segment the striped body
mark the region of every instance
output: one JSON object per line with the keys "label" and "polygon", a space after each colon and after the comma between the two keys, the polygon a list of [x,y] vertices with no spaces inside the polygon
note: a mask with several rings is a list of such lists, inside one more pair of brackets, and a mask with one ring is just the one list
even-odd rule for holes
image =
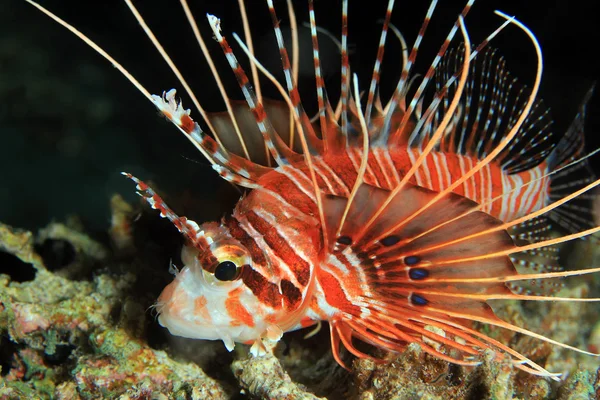
{"label": "striped body", "polygon": [[[242,277],[246,286],[250,288],[264,307],[242,313],[254,315],[255,321],[266,320],[279,325],[285,331],[305,327],[318,321],[332,319],[343,306],[352,302],[349,293],[369,290],[361,271],[361,265],[351,256],[324,252],[316,202],[307,166],[281,166],[263,177],[260,186],[239,202],[232,216],[223,223],[229,230],[229,234],[249,249],[253,259],[254,268]],[[544,175],[545,163],[527,171],[511,175],[505,173],[497,164],[490,164],[454,191],[483,205],[480,209],[502,220],[509,221],[541,208],[547,202],[549,178],[545,177],[527,186],[522,186]],[[348,197],[358,174],[361,152],[357,147],[323,158],[314,157],[313,163],[323,195]],[[390,151],[375,148],[371,151],[364,180],[367,184],[389,190],[397,185],[418,156],[418,150],[401,147]],[[467,156],[434,152],[427,156],[425,162],[409,182],[439,193],[478,162]],[[316,287],[309,289],[310,277],[316,273]],[[234,309],[237,313],[245,305],[241,303]],[[353,282],[351,288],[347,288],[348,282]],[[236,315],[229,315],[233,321]]]}
{"label": "striped body", "polygon": [[[509,221],[541,208],[547,203],[550,179],[544,176],[547,172],[545,162],[529,170],[514,174],[506,173],[497,163],[490,163],[453,191],[483,205],[482,210],[503,221]],[[380,188],[390,190],[397,186],[418,157],[421,150],[417,148],[398,147],[390,150],[378,148],[372,149],[369,154],[367,167],[364,178],[365,183]],[[409,182],[440,193],[477,164],[477,160],[472,157],[451,153],[433,152],[428,154]],[[315,158],[315,168],[318,173],[319,185],[323,193],[339,196],[348,196],[356,179],[362,155],[360,149],[355,148],[323,158]],[[492,200],[510,192],[513,194],[493,202]],[[304,184],[307,188],[311,185],[307,179]]]}

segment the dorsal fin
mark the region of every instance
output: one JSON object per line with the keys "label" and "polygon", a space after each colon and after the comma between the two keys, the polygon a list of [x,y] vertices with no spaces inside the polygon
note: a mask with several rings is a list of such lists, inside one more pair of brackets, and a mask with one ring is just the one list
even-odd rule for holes
{"label": "dorsal fin", "polygon": [[[591,87],[588,91],[579,108],[576,116],[564,135],[550,154],[548,158],[548,168],[552,171],[563,169],[554,175],[550,188],[550,199],[554,200],[562,198],[576,191],[594,181],[595,175],[586,157],[584,157],[584,129],[587,107],[595,87]],[[597,197],[597,193],[589,193],[575,199],[569,203],[554,211],[549,217],[556,224],[569,232],[574,232],[595,226],[593,203]],[[573,162],[583,158],[582,161],[570,166]]]}
{"label": "dorsal fin", "polygon": [[[516,123],[529,97],[530,90],[513,78],[506,68],[504,59],[498,55],[494,49],[488,48],[472,62],[468,81],[461,104],[453,125],[442,142],[442,150],[483,159],[497,146]],[[538,100],[534,105],[511,142],[498,156],[499,162],[508,173],[515,173],[535,167],[547,157],[554,145],[550,128],[552,123],[546,107]],[[450,52],[443,59],[436,83],[437,91],[441,89],[452,76],[456,74],[463,56],[461,48]],[[438,108],[432,121],[434,126],[447,111],[447,101],[443,101]]]}
{"label": "dorsal fin", "polygon": [[[264,165],[269,165],[267,157],[271,159],[271,155],[266,151],[262,136],[251,110],[245,101],[230,100],[231,110],[240,129],[243,131],[246,147],[250,155],[250,159],[255,162]],[[229,151],[239,155],[243,155],[243,149],[235,134],[235,127],[228,112],[216,112],[207,114],[218,136],[220,137],[224,147]],[[288,143],[290,138],[289,109],[284,101],[270,100],[265,98],[263,101],[265,111],[276,133],[284,142]],[[294,149],[296,152],[301,153],[301,148],[298,142]],[[301,157],[294,157],[287,154],[293,160]]]}

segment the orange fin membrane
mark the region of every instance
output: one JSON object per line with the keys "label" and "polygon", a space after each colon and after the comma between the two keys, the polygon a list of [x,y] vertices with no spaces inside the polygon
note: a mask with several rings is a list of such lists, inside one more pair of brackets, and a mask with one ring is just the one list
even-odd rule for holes
{"label": "orange fin membrane", "polygon": [[[349,252],[359,259],[357,267],[363,271],[368,292],[359,296],[363,306],[354,314],[346,313],[332,322],[332,335],[356,356],[363,357],[352,343],[352,337],[394,352],[402,352],[409,343],[417,343],[427,352],[443,359],[465,365],[476,365],[477,347],[487,347],[471,335],[453,328],[453,334],[441,333],[446,324],[428,324],[427,315],[448,320],[448,314],[430,310],[434,307],[465,314],[497,318],[484,301],[455,299],[440,295],[426,295],[421,292],[437,287],[438,292],[511,293],[503,282],[476,286],[423,283],[442,277],[481,277],[514,275],[516,271],[507,257],[499,257],[480,263],[469,263],[448,267],[436,267],[436,260],[450,258],[453,252],[476,254],[484,254],[492,248],[505,249],[513,246],[510,236],[502,231],[475,246],[469,243],[452,246],[444,252],[424,253],[421,249],[448,239],[465,230],[485,230],[497,222],[484,213],[474,213],[475,218],[460,218],[457,223],[449,223],[430,234],[424,233],[460,215],[473,206],[473,202],[463,197],[452,194],[432,207],[411,225],[382,239],[374,246],[364,248],[366,243],[411,214],[435,194],[425,189],[409,184],[395,196],[388,208],[389,212],[380,215],[359,243],[354,243],[350,233],[370,218],[389,196],[387,191],[363,184],[357,192],[340,236],[335,244],[334,255],[340,257]],[[324,202],[331,234],[335,233],[337,223],[346,205],[346,199],[329,197]],[[441,349],[441,345],[448,346],[448,351]]]}
{"label": "orange fin membrane", "polygon": [[[539,282],[545,279],[580,274],[594,271],[560,272],[545,272],[559,270],[553,259],[544,266],[524,268],[534,273],[520,275],[509,257],[525,260],[538,252],[552,258],[552,251],[547,248],[533,250],[518,256],[519,248],[505,229],[494,229],[503,223],[482,211],[471,211],[476,203],[452,192],[414,218],[413,211],[438,194],[409,183],[393,198],[386,212],[379,215],[366,233],[355,243],[351,234],[375,213],[388,197],[389,191],[362,184],[350,207],[341,234],[333,245],[332,254],[349,268],[355,268],[361,278],[361,289],[351,301],[359,307],[346,309],[333,319],[331,326],[334,349],[339,349],[341,344],[357,357],[370,357],[356,348],[353,338],[390,351],[401,352],[411,343],[418,343],[423,350],[441,359],[462,365],[477,365],[485,348],[497,351],[497,359],[510,358],[516,367],[538,375],[556,377],[524,356],[471,327],[472,320],[519,332],[567,348],[587,353],[503,321],[496,316],[487,301],[493,299],[549,300],[554,298],[539,296],[526,286],[541,288]],[[324,201],[330,235],[335,231],[348,202],[345,198],[329,196]],[[531,237],[539,234],[535,228],[544,224],[541,219],[513,230],[513,234],[528,243]],[[380,234],[397,225],[401,225],[380,239]],[[560,301],[568,301],[573,299],[555,298]],[[599,299],[583,299],[583,301],[595,301]]]}

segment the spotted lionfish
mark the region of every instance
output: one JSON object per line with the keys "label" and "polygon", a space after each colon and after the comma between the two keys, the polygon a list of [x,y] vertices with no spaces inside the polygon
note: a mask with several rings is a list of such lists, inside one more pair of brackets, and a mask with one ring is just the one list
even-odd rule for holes
{"label": "spotted lionfish", "polygon": [[[285,79],[281,84],[255,57],[244,1],[239,0],[246,42],[232,34],[251,64],[251,78],[242,67],[221,30],[221,20],[207,14],[212,33],[238,81],[245,103],[230,101],[212,56],[186,0],[179,0],[226,104],[227,113],[206,113],[168,54],[130,0],[124,0],[141,26],[195,103],[205,128],[193,120],[171,89],[160,96],[151,95],[123,66],[78,30],[34,2],[27,0],[87,43],[109,61],[185,135],[224,179],[247,190],[232,212],[221,221],[200,224],[174,213],[149,186],[126,172],[146,201],[172,222],[185,238],[181,268],[160,296],[156,305],[159,323],[175,335],[200,339],[222,340],[230,351],[237,342],[252,344],[252,354],[267,352],[286,332],[328,322],[334,358],[343,366],[341,347],[360,358],[374,358],[357,344],[362,342],[394,353],[416,342],[426,353],[453,363],[469,366],[480,364],[483,351],[493,349],[498,360],[510,359],[516,367],[534,374],[557,377],[509,346],[473,328],[475,323],[498,327],[577,351],[591,354],[500,319],[487,302],[496,299],[544,301],[598,301],[593,299],[555,297],[552,279],[596,272],[600,269],[565,271],[558,266],[557,244],[596,233],[600,227],[588,226],[588,209],[580,204],[600,181],[592,178],[583,149],[583,123],[588,95],[569,129],[561,137],[552,134],[547,110],[537,98],[543,66],[540,47],[533,33],[515,18],[497,11],[503,22],[479,46],[472,45],[464,22],[475,0],[468,1],[423,76],[413,73],[416,56],[438,1],[432,1],[410,52],[403,35],[390,23],[395,0],[388,2],[370,85],[363,94],[350,68],[348,52],[348,0],[342,0],[340,101],[332,103],[327,94],[320,61],[318,28],[313,0],[307,0],[319,112],[313,118],[306,113],[298,89],[298,30],[292,29],[292,55],[290,59],[273,1],[267,0]],[[534,83],[529,90],[508,73],[503,59],[487,45],[506,28],[530,41],[538,59]],[[384,104],[380,95],[380,72],[389,31],[402,43],[402,71],[392,95]],[[262,97],[258,75],[261,71],[279,91],[283,100],[269,101]],[[297,24],[292,1],[286,2],[293,29]],[[551,223],[568,232],[558,236],[550,234]]]}

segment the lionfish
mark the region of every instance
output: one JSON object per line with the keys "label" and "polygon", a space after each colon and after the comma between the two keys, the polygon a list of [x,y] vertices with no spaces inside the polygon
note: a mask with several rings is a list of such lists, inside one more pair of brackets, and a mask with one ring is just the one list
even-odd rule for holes
{"label": "lionfish", "polygon": [[[505,321],[496,315],[488,302],[497,299],[582,302],[600,300],[554,297],[556,284],[544,284],[549,279],[599,272],[600,268],[564,272],[559,266],[556,245],[595,233],[600,227],[590,227],[586,208],[578,203],[591,197],[585,193],[599,184],[588,170],[582,147],[586,99],[566,134],[552,140],[547,109],[536,99],[542,74],[542,54],[534,34],[518,20],[496,10],[504,22],[478,46],[472,46],[464,22],[475,0],[468,0],[424,76],[412,73],[417,54],[438,1],[432,0],[410,53],[402,35],[390,22],[395,0],[388,1],[372,76],[366,94],[360,92],[357,77],[351,73],[348,52],[348,0],[342,0],[341,65],[340,101],[333,105],[328,98],[320,64],[318,30],[313,0],[307,0],[319,112],[311,119],[303,107],[297,84],[298,30],[292,29],[293,58],[290,62],[273,0],[267,0],[285,79],[285,87],[255,58],[244,1],[239,0],[246,42],[232,34],[251,62],[252,83],[222,33],[219,18],[207,14],[211,29],[238,82],[246,104],[230,101],[206,44],[186,0],[179,0],[226,104],[227,113],[206,113],[169,56],[130,0],[124,0],[143,29],[189,94],[213,136],[206,133],[171,91],[152,96],[124,67],[78,30],[33,1],[26,0],[86,42],[112,64],[191,141],[224,179],[247,190],[228,217],[201,225],[174,213],[147,184],[125,172],[151,207],[173,223],[185,238],[181,268],[155,304],[160,324],[176,336],[223,341],[230,351],[236,342],[250,344],[253,355],[268,351],[287,332],[328,321],[334,359],[347,369],[340,354],[343,347],[356,357],[379,360],[358,345],[362,342],[390,352],[401,352],[412,342],[439,359],[465,366],[478,365],[485,349],[493,349],[497,360],[511,360],[518,369],[557,380],[557,376],[508,346],[472,327],[476,323],[498,327],[583,353],[594,355]],[[507,72],[504,61],[487,45],[502,29],[516,29],[529,40],[537,55],[536,77],[528,90]],[[379,94],[380,72],[389,30],[402,42],[403,69],[392,96],[384,105]],[[257,71],[262,72],[278,89],[284,101],[268,101],[262,98]],[[558,237],[550,235],[551,221],[572,232]],[[286,1],[293,29],[297,24],[292,1]],[[463,38],[457,51],[449,49],[455,35]],[[584,176],[574,180],[573,170]]]}

